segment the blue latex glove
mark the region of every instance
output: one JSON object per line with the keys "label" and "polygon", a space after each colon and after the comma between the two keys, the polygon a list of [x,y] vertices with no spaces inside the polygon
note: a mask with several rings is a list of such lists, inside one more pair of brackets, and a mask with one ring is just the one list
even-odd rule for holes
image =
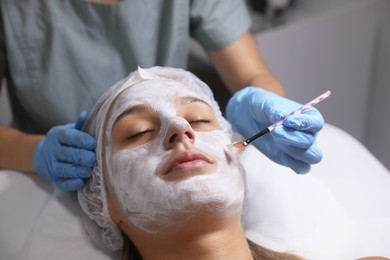
{"label": "blue latex glove", "polygon": [[37,173],[52,180],[59,189],[66,191],[72,191],[82,187],[84,184],[84,179],[90,177],[92,173],[93,166],[96,160],[94,151],[96,144],[95,138],[88,134],[80,130],[88,115],[88,112],[83,112],[75,123],[70,123],[66,125],[56,126],[50,129],[46,135],[39,143],[34,153],[33,162],[34,167]]}
{"label": "blue latex glove", "polygon": [[[321,130],[324,124],[324,120],[320,112],[314,108],[309,108],[300,114],[289,116],[281,126],[277,126],[274,130],[256,140],[252,144],[273,161],[277,163],[291,168],[297,173],[307,173],[310,169],[311,164],[317,163],[322,159],[322,155],[316,144],[317,133]],[[228,103],[226,111],[227,118],[232,125],[234,130],[240,133],[246,138],[250,137],[274,123],[282,119],[289,114],[303,105],[256,87],[247,87],[234,94]]]}

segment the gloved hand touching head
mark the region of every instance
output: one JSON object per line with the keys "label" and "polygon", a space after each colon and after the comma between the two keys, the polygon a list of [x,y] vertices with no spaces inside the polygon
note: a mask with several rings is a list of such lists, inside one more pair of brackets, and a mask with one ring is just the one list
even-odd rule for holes
{"label": "gloved hand touching head", "polygon": [[39,143],[34,153],[33,162],[34,167],[37,173],[52,180],[60,190],[71,191],[81,188],[84,183],[84,179],[91,176],[94,163],[96,159],[94,151],[96,143],[93,136],[80,130],[88,115],[88,112],[83,112],[75,123],[71,123],[51,128],[43,139]]}
{"label": "gloved hand touching head", "polygon": [[[310,169],[311,164],[317,163],[322,159],[322,155],[316,144],[316,138],[319,131],[323,128],[324,120],[320,112],[314,108],[310,108],[299,114],[290,116],[284,121],[283,125],[277,126],[274,130],[251,143],[259,150],[276,163],[289,167],[297,173],[307,173]],[[247,87],[234,94],[227,104],[226,115],[233,127],[233,129],[241,134],[247,139],[267,127],[275,123],[302,106],[301,104],[256,87]]]}

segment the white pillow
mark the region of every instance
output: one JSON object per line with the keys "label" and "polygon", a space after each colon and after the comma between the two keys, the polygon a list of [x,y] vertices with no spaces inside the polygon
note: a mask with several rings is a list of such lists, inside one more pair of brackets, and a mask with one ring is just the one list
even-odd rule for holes
{"label": "white pillow", "polygon": [[244,216],[243,221],[247,236],[254,241],[272,249],[294,253],[310,259],[351,259],[371,255],[377,255],[390,257],[390,192],[390,173],[370,152],[355,139],[345,132],[333,126],[327,124],[319,136],[318,144],[323,152],[323,159],[320,164],[313,166],[310,173],[302,176],[294,174],[291,170],[271,162],[251,146],[247,154],[243,154],[241,159],[247,170],[248,197],[247,208],[251,211]]}
{"label": "white pillow", "polygon": [[314,177],[314,173],[303,175],[298,175],[285,167],[273,164],[252,146],[249,155],[245,154],[242,159],[243,163],[251,166],[247,168],[247,183],[248,187],[247,202],[242,220],[247,237],[258,244],[277,251],[293,253],[308,259],[324,260],[333,259],[350,259],[353,252],[353,242],[351,220],[347,213],[341,204],[328,188]]}

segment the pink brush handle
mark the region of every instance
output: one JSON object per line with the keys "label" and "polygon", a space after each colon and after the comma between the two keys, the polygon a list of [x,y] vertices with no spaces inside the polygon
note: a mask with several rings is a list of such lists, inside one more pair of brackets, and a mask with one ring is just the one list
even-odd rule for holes
{"label": "pink brush handle", "polygon": [[288,116],[299,114],[303,112],[305,110],[311,107],[312,107],[320,102],[331,95],[331,90],[330,92],[329,90],[324,93],[311,101],[307,103],[298,109],[294,111],[288,115],[283,119],[275,123],[268,127],[268,130],[271,131],[277,126],[282,125]]}

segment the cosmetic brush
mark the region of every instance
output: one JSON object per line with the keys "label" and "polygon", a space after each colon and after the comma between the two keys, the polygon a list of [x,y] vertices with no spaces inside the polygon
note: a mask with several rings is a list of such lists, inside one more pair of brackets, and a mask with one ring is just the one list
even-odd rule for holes
{"label": "cosmetic brush", "polygon": [[301,113],[305,110],[317,104],[326,98],[330,96],[331,92],[332,91],[326,91],[326,92],[294,111],[282,119],[275,123],[269,126],[258,133],[247,139],[243,141],[238,141],[228,145],[228,147],[237,157],[240,156],[247,146],[255,140],[266,134],[270,132],[277,126],[282,125],[286,118],[292,115],[300,114]]}

